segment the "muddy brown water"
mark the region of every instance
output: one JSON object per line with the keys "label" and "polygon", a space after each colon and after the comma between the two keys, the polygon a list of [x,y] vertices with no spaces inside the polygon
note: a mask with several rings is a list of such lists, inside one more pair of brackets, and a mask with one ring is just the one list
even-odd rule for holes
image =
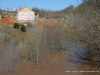
{"label": "muddy brown water", "polygon": [[[83,60],[77,57],[79,56],[75,53],[77,52],[80,53],[84,53],[84,51],[82,47],[80,45],[77,49],[76,46],[71,45],[69,49],[70,51],[67,50],[62,52],[66,54],[62,54],[58,52],[57,55],[57,57],[56,62],[48,65],[45,65],[42,69],[40,66],[40,68],[37,66],[34,67],[30,66],[25,66],[25,65],[21,67],[21,66],[16,67],[15,68],[16,64],[15,62],[12,62],[11,58],[15,58],[15,55],[12,56],[13,52],[13,50],[12,45],[7,45],[7,49],[4,49],[6,48],[2,45],[0,48],[0,75],[100,75],[100,73],[99,72],[93,73],[95,72],[90,73],[92,72],[80,72],[83,71],[88,71],[90,70],[95,71],[99,71],[100,69],[96,67],[93,67],[91,70],[91,66],[88,64],[89,65],[85,64],[84,63],[84,62],[88,62],[89,63],[88,61]],[[8,72],[7,73],[8,67],[11,70],[13,71]],[[18,52],[18,50],[17,52],[15,48],[14,52],[17,54]],[[9,50],[7,51],[5,53],[5,50]]]}

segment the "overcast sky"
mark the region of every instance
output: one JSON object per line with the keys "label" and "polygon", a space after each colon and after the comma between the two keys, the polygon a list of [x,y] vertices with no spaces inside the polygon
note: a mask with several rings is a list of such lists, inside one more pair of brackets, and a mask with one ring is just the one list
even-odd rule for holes
{"label": "overcast sky", "polygon": [[31,9],[34,7],[36,7],[40,9],[43,8],[43,9],[56,10],[60,10],[65,8],[69,6],[69,5],[73,5],[75,7],[79,5],[80,3],[81,5],[82,0],[0,0],[0,9],[2,6],[3,10],[7,10],[8,7],[9,10],[13,10],[17,8],[17,9],[20,8],[24,8],[26,6]]}

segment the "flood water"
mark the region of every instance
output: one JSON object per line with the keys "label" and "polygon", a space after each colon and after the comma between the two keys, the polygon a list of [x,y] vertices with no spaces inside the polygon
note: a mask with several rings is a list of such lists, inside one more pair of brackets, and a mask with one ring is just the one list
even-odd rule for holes
{"label": "flood water", "polygon": [[[69,46],[68,50],[64,51],[62,51],[62,54],[58,52],[57,54],[57,58],[55,63],[48,65],[46,65],[46,66],[42,68],[36,67],[35,68],[31,66],[25,66],[21,67],[17,65],[19,63],[15,61],[17,60],[15,59],[18,52],[18,48],[16,47],[15,46],[13,50],[13,47],[11,43],[7,45],[6,44],[6,49],[4,45],[3,44],[0,48],[0,75],[100,75],[100,73],[98,72],[100,69],[95,66],[91,68],[91,65],[87,64],[83,64],[87,62],[87,63],[91,63],[90,62],[82,59],[80,59],[78,54],[84,55],[85,51],[83,48],[83,45],[81,44],[79,44],[78,48],[74,43],[70,43],[70,48]],[[96,72],[86,72],[87,71],[92,71],[90,70],[94,71]],[[10,60],[13,58],[15,60]],[[9,71],[10,69],[10,72],[7,72],[7,70]],[[83,72],[84,70],[85,72]],[[16,54],[13,54],[14,53]]]}

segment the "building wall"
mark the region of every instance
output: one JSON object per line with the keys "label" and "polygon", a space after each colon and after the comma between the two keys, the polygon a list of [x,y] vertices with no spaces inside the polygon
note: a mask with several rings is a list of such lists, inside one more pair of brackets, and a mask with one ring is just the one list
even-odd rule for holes
{"label": "building wall", "polygon": [[34,20],[19,20],[19,23],[28,22],[33,23],[31,24],[35,24]]}
{"label": "building wall", "polygon": [[18,20],[22,20],[20,21],[25,20],[30,20],[28,21],[33,20],[34,20],[35,17],[34,16],[35,13],[33,12],[18,12]]}

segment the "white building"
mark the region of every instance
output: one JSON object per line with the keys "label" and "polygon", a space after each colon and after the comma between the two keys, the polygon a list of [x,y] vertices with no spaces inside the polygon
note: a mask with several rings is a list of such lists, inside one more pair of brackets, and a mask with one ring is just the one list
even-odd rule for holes
{"label": "white building", "polygon": [[23,9],[18,12],[18,20],[20,23],[25,22],[29,22],[34,23],[35,16],[35,12],[28,8],[29,7],[24,7]]}

